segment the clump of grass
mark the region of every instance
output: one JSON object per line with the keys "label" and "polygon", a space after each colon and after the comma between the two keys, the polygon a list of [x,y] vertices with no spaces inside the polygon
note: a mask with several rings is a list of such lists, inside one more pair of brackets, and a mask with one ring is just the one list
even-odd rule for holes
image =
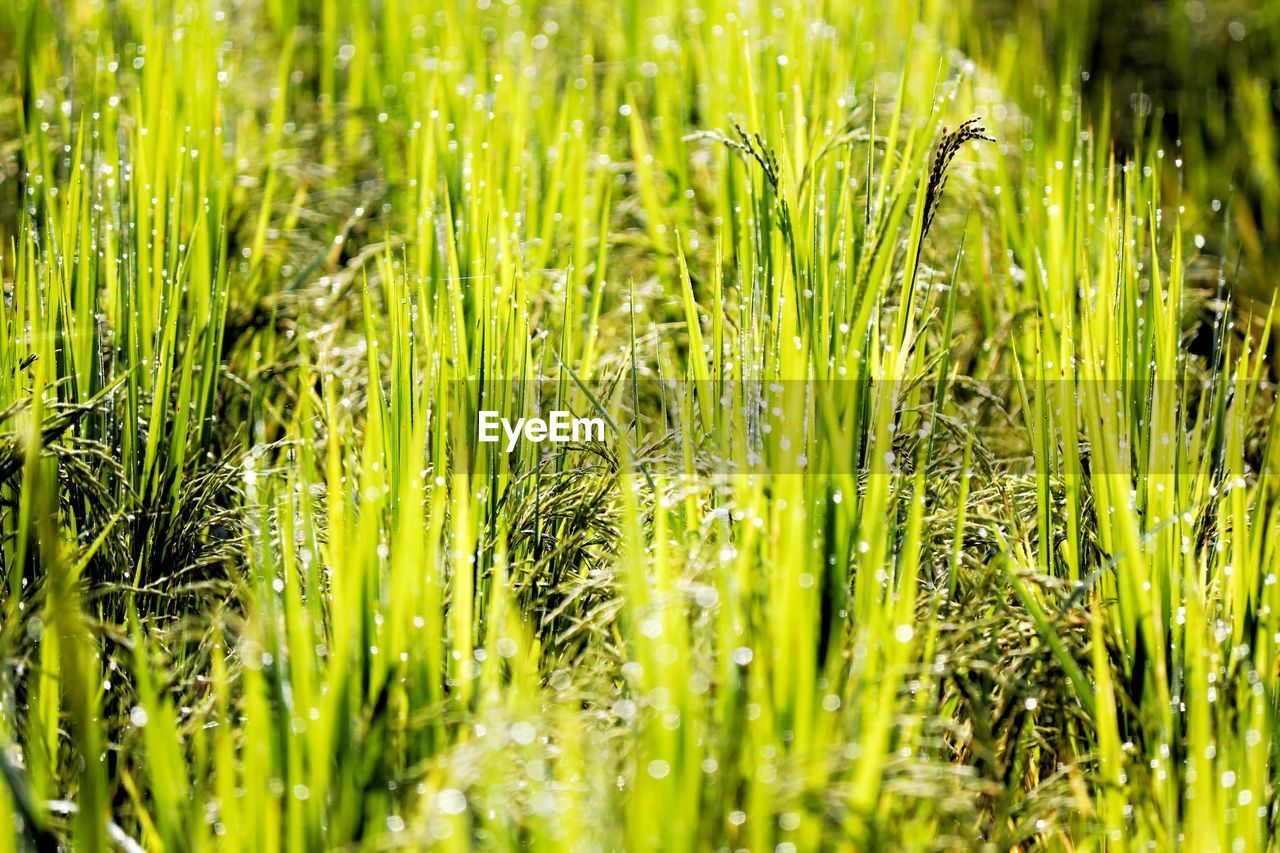
{"label": "clump of grass", "polygon": [[[1143,847],[1270,850],[1275,802],[1276,466],[1280,461],[1266,323],[1232,325],[1233,264],[1205,282],[1206,259],[1187,250],[1223,174],[1154,135],[1118,155],[1109,125],[1089,124],[1071,65],[988,45],[964,7],[800,4],[787,16],[739,4],[422,4],[187,0],[175,6],[14,3],[0,11],[0,65],[16,83],[0,114],[17,141],[0,158],[0,851],[64,846],[175,849],[389,846],[695,849]],[[550,408],[606,418],[605,440],[556,446],[478,442],[475,412]]]}

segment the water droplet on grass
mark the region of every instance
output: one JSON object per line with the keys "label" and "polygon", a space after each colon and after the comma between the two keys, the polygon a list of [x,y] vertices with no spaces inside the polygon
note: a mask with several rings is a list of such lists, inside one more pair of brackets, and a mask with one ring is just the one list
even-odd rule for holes
{"label": "water droplet on grass", "polygon": [[463,813],[467,807],[467,800],[462,791],[454,788],[441,789],[436,796],[436,805],[442,813],[455,815]]}

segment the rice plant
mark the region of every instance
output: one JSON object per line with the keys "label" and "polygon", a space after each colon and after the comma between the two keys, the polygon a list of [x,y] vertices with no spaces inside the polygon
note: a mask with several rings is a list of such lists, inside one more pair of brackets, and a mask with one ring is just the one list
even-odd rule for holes
{"label": "rice plant", "polygon": [[[873,3],[586,0],[9,0],[0,18],[0,851],[392,848],[590,850],[1276,849],[1280,523],[1273,295],[1280,19],[1221,1],[1147,5],[1174,22],[1173,65],[1216,26],[1248,51],[1207,57],[1184,84],[1127,91],[1101,4]],[[1210,78],[1233,96],[1220,104],[1196,87]],[[553,435],[560,415],[596,429]]]}

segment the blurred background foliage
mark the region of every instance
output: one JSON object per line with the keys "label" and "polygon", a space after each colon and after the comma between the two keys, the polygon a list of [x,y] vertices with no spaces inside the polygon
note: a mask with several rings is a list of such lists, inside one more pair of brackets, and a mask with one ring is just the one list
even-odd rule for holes
{"label": "blurred background foliage", "polygon": [[1169,174],[1169,181],[1191,181],[1186,194],[1210,204],[1188,223],[1203,234],[1210,253],[1225,253],[1233,270],[1238,262],[1238,302],[1254,315],[1265,314],[1280,279],[1280,4],[1263,0],[1027,0],[974,0],[970,20],[982,23],[965,29],[970,52],[1018,70],[1003,79],[1024,88],[1019,97],[1031,102],[1048,87],[1077,85],[1094,122],[1105,122],[1121,155],[1131,152],[1144,134],[1176,149],[1180,157],[1203,165],[1182,175]]}

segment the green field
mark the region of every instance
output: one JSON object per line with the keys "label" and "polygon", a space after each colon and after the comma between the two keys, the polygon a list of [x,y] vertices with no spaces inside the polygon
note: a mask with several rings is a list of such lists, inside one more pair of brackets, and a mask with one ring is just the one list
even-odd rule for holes
{"label": "green field", "polygon": [[[950,0],[0,0],[0,851],[421,849],[646,850],[1275,850],[1280,804],[1280,430],[1271,316],[1280,264],[1280,8],[1273,3]],[[567,442],[481,441],[481,411],[520,416],[559,410],[604,422],[604,435]]]}

